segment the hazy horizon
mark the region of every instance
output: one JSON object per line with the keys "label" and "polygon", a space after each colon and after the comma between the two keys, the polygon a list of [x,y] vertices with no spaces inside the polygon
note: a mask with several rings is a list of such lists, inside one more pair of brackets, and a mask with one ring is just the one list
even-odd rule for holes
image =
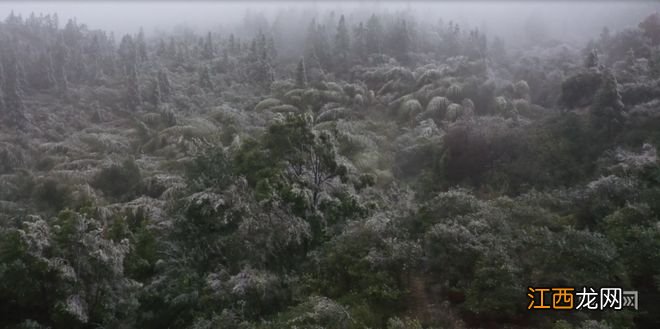
{"label": "hazy horizon", "polygon": [[[389,1],[356,2],[352,1],[327,2],[273,1],[221,2],[199,1],[186,2],[172,1],[140,1],[136,2],[110,1],[86,2],[60,1],[54,2],[0,2],[0,17],[7,17],[12,11],[26,18],[30,13],[41,14],[57,13],[63,26],[68,19],[75,18],[79,24],[86,24],[89,28],[111,31],[117,34],[136,33],[142,26],[147,33],[183,26],[200,31],[237,28],[248,12],[263,14],[271,25],[278,12],[305,11],[318,13],[323,10],[332,10],[343,13],[351,11],[376,12],[405,10],[412,12],[420,20],[436,21],[440,19],[447,21],[453,20],[464,26],[477,27],[506,40],[517,40],[530,22],[543,25],[549,37],[559,39],[565,42],[582,42],[595,36],[605,25],[613,31],[634,26],[650,11],[660,9],[660,4],[653,2],[560,2],[478,1],[463,3],[459,2]],[[309,21],[299,23],[305,28]]]}

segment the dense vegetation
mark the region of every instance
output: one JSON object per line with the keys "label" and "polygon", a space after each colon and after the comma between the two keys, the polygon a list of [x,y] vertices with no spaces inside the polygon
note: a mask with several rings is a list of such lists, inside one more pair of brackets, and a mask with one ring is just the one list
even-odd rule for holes
{"label": "dense vegetation", "polygon": [[[61,28],[56,15],[22,17],[11,14],[0,26],[0,318],[2,328],[507,328],[660,328],[660,165],[656,154],[660,139],[660,16],[652,15],[631,30],[604,32],[580,50],[554,41],[527,48],[510,48],[499,39],[451,22],[423,23],[404,13],[371,15],[362,21],[330,13],[311,19],[305,33],[287,33],[280,18],[270,25],[252,16],[243,35],[181,31],[165,35],[125,35],[117,42],[113,35],[70,21]],[[640,311],[536,312],[527,310],[527,286],[619,286],[640,292]]]}

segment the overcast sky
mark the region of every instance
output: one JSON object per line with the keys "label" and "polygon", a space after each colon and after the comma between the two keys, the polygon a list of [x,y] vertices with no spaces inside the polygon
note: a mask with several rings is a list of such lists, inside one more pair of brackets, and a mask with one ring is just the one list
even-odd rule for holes
{"label": "overcast sky", "polygon": [[[0,17],[6,17],[12,11],[25,17],[32,12],[44,14],[58,12],[62,26],[69,18],[76,17],[78,22],[86,24],[91,28],[98,28],[115,32],[120,34],[136,32],[142,25],[148,33],[156,28],[163,29],[183,25],[202,30],[214,29],[221,25],[228,26],[241,21],[247,11],[264,11],[269,15],[274,15],[279,9],[294,8],[307,8],[348,10],[359,6],[371,10],[391,10],[407,8],[418,12],[420,17],[436,20],[441,17],[444,21],[453,20],[476,27],[485,28],[489,31],[513,38],[517,35],[530,20],[546,24],[552,35],[564,40],[578,39],[596,34],[607,24],[613,30],[636,25],[645,15],[660,10],[660,3],[651,1],[603,2],[584,2],[556,1],[550,2],[530,1],[445,2],[441,3],[418,1],[395,1],[360,3],[348,1],[288,1],[249,2],[205,1],[168,1],[164,2],[152,1],[94,1],[90,2],[78,1],[63,2],[53,1],[25,1],[23,2],[0,2]],[[302,28],[306,27],[309,22],[300,22]]]}

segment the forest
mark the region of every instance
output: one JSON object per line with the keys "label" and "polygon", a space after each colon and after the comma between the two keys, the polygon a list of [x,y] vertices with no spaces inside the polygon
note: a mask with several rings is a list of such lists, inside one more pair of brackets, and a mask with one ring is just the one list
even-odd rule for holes
{"label": "forest", "polygon": [[[58,18],[58,13],[8,14],[0,26],[0,328],[31,329],[154,328],[225,329],[425,329],[499,328],[584,329],[660,328],[660,84],[660,13],[649,12],[628,29],[603,29],[578,46],[548,37],[530,46],[512,45],[495,34],[441,17],[425,20],[405,10],[364,12],[323,11],[295,16],[286,12],[273,18],[249,12],[234,30],[176,29],[154,32],[144,28],[125,34],[93,28],[94,22]],[[639,292],[638,310],[529,310],[528,287],[618,287]]]}

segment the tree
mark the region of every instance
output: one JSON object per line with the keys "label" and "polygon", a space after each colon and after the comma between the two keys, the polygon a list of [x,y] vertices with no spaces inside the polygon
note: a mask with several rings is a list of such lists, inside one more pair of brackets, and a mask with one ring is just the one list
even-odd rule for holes
{"label": "tree", "polygon": [[41,90],[49,89],[56,84],[55,76],[51,51],[43,51],[39,56],[36,69],[32,75],[30,80],[30,84],[35,88]]}
{"label": "tree", "polygon": [[378,18],[374,13],[367,22],[366,29],[366,45],[367,49],[370,54],[382,52],[383,32],[382,27]]}
{"label": "tree", "polygon": [[411,42],[408,28],[405,20],[402,20],[393,27],[393,31],[391,33],[389,46],[395,58],[402,63],[407,64],[409,60],[408,52],[410,51]]}
{"label": "tree", "polygon": [[657,12],[646,17],[639,25],[639,28],[643,30],[645,35],[651,40],[653,45],[657,45],[660,44],[660,16]]}
{"label": "tree", "polygon": [[350,39],[348,29],[346,26],[344,15],[341,15],[337,28],[337,32],[335,38],[334,48],[336,68],[340,71],[346,71],[349,66],[349,62],[348,62],[350,50]]}
{"label": "tree", "polygon": [[171,85],[169,79],[168,74],[166,69],[160,69],[158,72],[158,78],[157,76],[161,99],[164,101],[169,101],[169,99],[172,95],[173,93]]}
{"label": "tree", "polygon": [[138,75],[137,70],[136,64],[126,67],[125,79],[126,83],[126,104],[129,109],[135,112],[142,103],[139,87]]}
{"label": "tree", "polygon": [[314,66],[318,66],[322,70],[330,69],[332,65],[331,56],[331,51],[327,36],[327,34],[325,26],[317,24],[315,19],[313,19],[308,28],[305,43],[305,57],[313,61]]}
{"label": "tree", "polygon": [[16,54],[14,46],[11,46],[4,51],[4,60],[2,64],[3,70],[3,82],[4,100],[5,112],[8,116],[10,121],[15,125],[22,126],[26,119],[24,113],[25,107],[23,101],[23,92],[21,87],[20,74],[20,68],[19,61]]}
{"label": "tree", "polygon": [[301,57],[298,63],[298,65],[296,71],[296,86],[299,88],[305,88],[307,85],[307,77],[305,65],[304,57]]}
{"label": "tree", "polygon": [[203,66],[199,68],[198,72],[199,82],[201,87],[205,90],[212,90],[213,88],[213,83],[212,83],[208,67],[207,66]]}
{"label": "tree", "polygon": [[271,82],[274,80],[273,72],[271,63],[271,59],[268,54],[268,49],[265,34],[261,33],[252,40],[247,59],[249,67],[248,70],[248,74],[251,80],[261,85],[265,88],[269,87]]}
{"label": "tree", "polygon": [[160,85],[160,81],[157,77],[152,79],[152,85],[153,87],[151,97],[151,102],[154,106],[157,111],[160,107],[162,102],[162,94]]}
{"label": "tree", "polygon": [[598,53],[596,49],[592,49],[587,55],[585,59],[584,66],[587,68],[598,68],[599,66],[599,58]]}
{"label": "tree", "polygon": [[138,34],[136,41],[137,47],[137,54],[138,60],[139,62],[143,62],[147,60],[148,59],[146,42],[145,39],[143,28],[141,27]]}
{"label": "tree", "polygon": [[592,121],[597,128],[603,128],[610,132],[611,132],[623,123],[623,111],[624,105],[621,99],[616,78],[609,69],[603,72],[603,78],[600,86],[594,97],[594,102],[590,108],[590,113],[592,116]]}
{"label": "tree", "polygon": [[66,99],[68,96],[68,84],[65,66],[68,52],[65,44],[63,43],[60,37],[54,47],[53,54],[54,78],[58,93],[61,98]]}
{"label": "tree", "polygon": [[133,67],[137,65],[138,57],[138,51],[135,43],[132,37],[127,34],[122,39],[119,46],[118,53],[121,65],[125,74]]}
{"label": "tree", "polygon": [[367,30],[361,21],[358,26],[354,29],[353,36],[353,56],[356,62],[360,62],[364,60],[369,54],[367,42]]}
{"label": "tree", "polygon": [[202,52],[203,58],[208,60],[214,58],[215,49],[214,49],[212,37],[211,32],[208,32],[205,40],[203,45],[203,49]]}

